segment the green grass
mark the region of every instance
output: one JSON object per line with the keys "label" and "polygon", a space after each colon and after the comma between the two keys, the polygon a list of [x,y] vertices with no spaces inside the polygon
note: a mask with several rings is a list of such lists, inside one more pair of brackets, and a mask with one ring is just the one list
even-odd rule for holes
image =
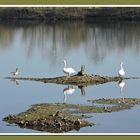
{"label": "green grass", "polygon": [[123,4],[127,5],[131,5],[140,4],[140,1],[136,0],[0,0],[0,4],[3,5],[43,5],[41,4],[46,5],[51,5],[49,4],[54,5],[92,5],[90,4],[94,5],[98,5],[96,4],[101,5],[125,5]]}

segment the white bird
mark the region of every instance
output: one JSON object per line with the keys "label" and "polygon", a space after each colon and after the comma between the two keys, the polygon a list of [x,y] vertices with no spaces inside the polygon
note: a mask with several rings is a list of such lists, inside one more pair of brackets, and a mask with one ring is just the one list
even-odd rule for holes
{"label": "white bird", "polygon": [[75,88],[72,86],[68,86],[66,89],[65,87],[63,91],[64,95],[64,103],[66,103],[67,98],[67,94],[69,94],[69,95],[74,93],[75,92]]}
{"label": "white bird", "polygon": [[120,82],[119,80],[119,84],[118,82],[120,88],[120,92],[123,96],[123,89],[125,85],[125,83],[122,79]]}
{"label": "white bird", "polygon": [[19,74],[18,69],[17,67],[15,72],[11,72],[9,73],[13,75],[11,76],[17,76]]}
{"label": "white bird", "polygon": [[69,67],[68,69],[66,66],[66,60],[62,61],[64,62],[64,65],[63,72],[69,75],[74,74],[76,71],[72,68]]}
{"label": "white bird", "polygon": [[122,61],[120,65],[119,76],[122,77],[125,75],[125,72],[123,68],[123,63]]}

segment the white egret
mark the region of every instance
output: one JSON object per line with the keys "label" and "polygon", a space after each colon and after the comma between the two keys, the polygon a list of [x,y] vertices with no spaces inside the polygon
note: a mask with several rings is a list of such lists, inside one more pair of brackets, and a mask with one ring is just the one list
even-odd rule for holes
{"label": "white egret", "polygon": [[15,72],[9,72],[13,75],[11,76],[17,76],[19,74],[18,69],[17,67]]}
{"label": "white egret", "polygon": [[122,77],[125,75],[125,72],[123,68],[123,63],[122,61],[120,65],[119,76]]}
{"label": "white egret", "polygon": [[76,71],[72,68],[71,67],[67,68],[66,65],[66,60],[62,61],[64,62],[64,65],[63,72],[69,75],[74,74]]}

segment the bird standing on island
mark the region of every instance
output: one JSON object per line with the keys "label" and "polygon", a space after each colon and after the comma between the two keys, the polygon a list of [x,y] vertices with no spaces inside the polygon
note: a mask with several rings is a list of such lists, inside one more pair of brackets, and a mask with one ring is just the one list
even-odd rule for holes
{"label": "bird standing on island", "polygon": [[11,72],[9,73],[13,75],[11,76],[17,76],[19,74],[18,69],[17,67],[15,72]]}
{"label": "bird standing on island", "polygon": [[119,76],[122,77],[125,75],[125,72],[123,68],[123,63],[122,61],[120,65]]}
{"label": "bird standing on island", "polygon": [[68,74],[69,77],[70,75],[75,73],[76,71],[72,68],[66,68],[66,60],[62,61],[64,62],[64,66],[63,71],[64,73]]}

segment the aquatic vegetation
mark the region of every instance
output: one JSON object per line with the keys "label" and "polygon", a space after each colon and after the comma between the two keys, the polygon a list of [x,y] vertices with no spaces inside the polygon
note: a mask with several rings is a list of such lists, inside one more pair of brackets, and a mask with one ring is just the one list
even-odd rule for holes
{"label": "aquatic vegetation", "polygon": [[7,123],[14,123],[19,125],[20,127],[33,129],[36,130],[51,132],[55,133],[62,132],[66,132],[75,129],[75,130],[79,130],[82,127],[88,126],[92,126],[93,124],[81,119],[85,116],[74,115],[69,112],[65,110],[66,111],[62,110],[66,107],[74,107],[73,105],[59,104],[35,104],[37,105],[33,105],[30,109],[25,112],[15,115],[10,115],[2,120],[9,122]]}
{"label": "aquatic vegetation", "polygon": [[[77,75],[69,76],[63,76],[51,78],[42,78],[26,77],[4,77],[7,79],[25,80],[37,81],[47,83],[65,84],[69,84],[79,86],[84,86],[98,84],[102,84],[107,82],[116,81],[122,80],[122,77],[115,76],[113,77],[106,76],[94,75],[85,74],[83,75],[75,74]],[[127,79],[126,77],[125,79]]]}
{"label": "aquatic vegetation", "polygon": [[[20,113],[16,115],[10,115],[4,118],[3,120],[9,123],[14,123],[18,125],[23,128],[28,128],[41,131],[44,131],[56,133],[67,132],[74,129],[78,130],[83,127],[93,126],[95,124],[82,119],[85,118],[90,117],[92,117],[84,114],[89,113],[109,113],[122,110],[129,109],[135,105],[140,103],[140,99],[134,98],[127,98],[111,99],[107,99],[101,98],[103,99],[92,100],[88,100],[88,102],[91,102],[91,105],[82,105],[58,103],[54,104],[50,104],[46,103],[42,104],[38,104],[32,105],[32,107],[25,112]],[[98,106],[97,104],[102,104],[102,106]],[[109,106],[104,106],[105,104]]]}

